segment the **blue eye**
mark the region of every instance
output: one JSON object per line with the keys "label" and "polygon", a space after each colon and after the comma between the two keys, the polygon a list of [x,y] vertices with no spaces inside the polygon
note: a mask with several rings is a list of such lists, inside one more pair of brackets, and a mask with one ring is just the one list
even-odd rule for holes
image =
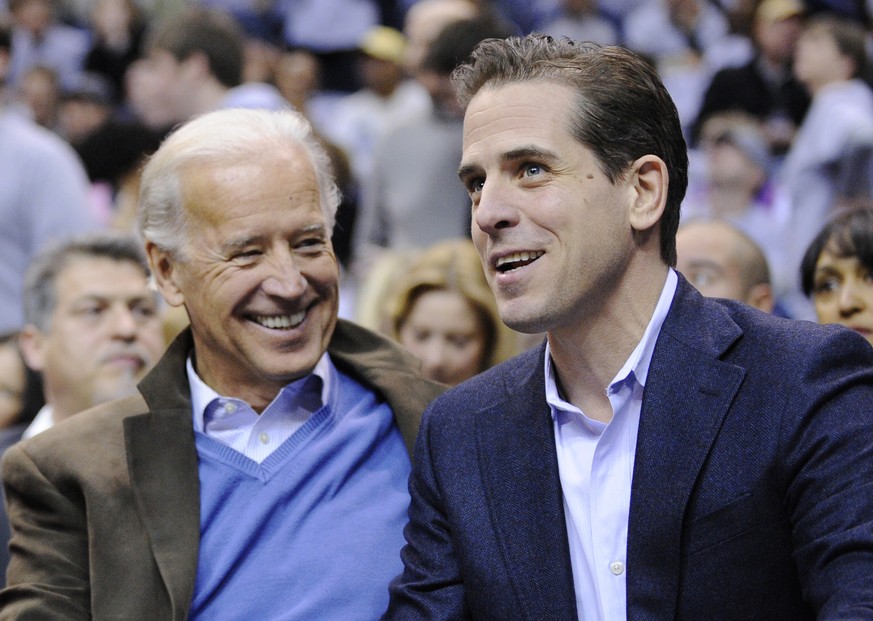
{"label": "blue eye", "polygon": [[484,178],[476,178],[468,182],[466,188],[469,194],[475,194],[481,192],[484,186],[485,181]]}

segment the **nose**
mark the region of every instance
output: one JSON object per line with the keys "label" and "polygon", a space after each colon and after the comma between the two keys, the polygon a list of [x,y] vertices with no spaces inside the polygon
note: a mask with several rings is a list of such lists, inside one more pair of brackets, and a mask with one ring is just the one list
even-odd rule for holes
{"label": "nose", "polygon": [[849,279],[845,281],[840,289],[838,304],[841,317],[850,317],[864,308],[864,301],[863,296],[859,295],[858,288],[855,282]]}
{"label": "nose", "polygon": [[490,236],[497,234],[500,230],[512,227],[518,224],[519,212],[513,205],[508,194],[508,189],[497,180],[488,179],[484,184],[473,206],[474,213],[473,218],[474,225]]}
{"label": "nose", "polygon": [[110,330],[115,337],[126,340],[134,340],[137,334],[138,324],[137,319],[134,314],[134,310],[129,307],[125,304],[119,303],[113,311],[110,320]]}
{"label": "nose", "polygon": [[308,286],[308,282],[289,248],[272,251],[270,258],[265,263],[265,267],[268,271],[261,284],[262,290],[269,295],[282,298],[293,298],[301,295]]}
{"label": "nose", "polygon": [[431,379],[440,380],[443,375],[443,371],[447,361],[446,348],[440,339],[432,338],[418,348],[417,355],[421,360],[422,364],[422,371],[425,376]]}

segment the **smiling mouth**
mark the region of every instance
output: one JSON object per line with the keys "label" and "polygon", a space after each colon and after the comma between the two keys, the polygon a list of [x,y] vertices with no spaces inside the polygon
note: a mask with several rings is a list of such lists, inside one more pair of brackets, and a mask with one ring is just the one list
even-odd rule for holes
{"label": "smiling mouth", "polygon": [[300,325],[306,317],[306,310],[290,315],[251,315],[249,319],[262,326],[271,329],[282,330],[286,330],[294,328]]}
{"label": "smiling mouth", "polygon": [[497,259],[495,265],[497,272],[506,273],[529,265],[544,255],[544,251],[534,251],[532,252],[519,252],[504,256]]}

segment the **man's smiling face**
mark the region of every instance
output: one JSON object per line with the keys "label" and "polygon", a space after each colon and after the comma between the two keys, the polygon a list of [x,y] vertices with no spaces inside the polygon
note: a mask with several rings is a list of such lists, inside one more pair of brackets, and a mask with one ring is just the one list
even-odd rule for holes
{"label": "man's smiling face", "polygon": [[336,323],[338,300],[338,266],[330,241],[330,232],[321,208],[318,184],[313,168],[302,147],[278,157],[269,152],[259,161],[230,165],[211,163],[189,166],[181,174],[189,243],[179,257],[150,246],[150,255],[164,295],[171,304],[184,304],[190,316],[195,345],[196,370],[203,380],[219,393],[244,399],[256,409],[266,406],[283,385],[310,372],[327,347]]}

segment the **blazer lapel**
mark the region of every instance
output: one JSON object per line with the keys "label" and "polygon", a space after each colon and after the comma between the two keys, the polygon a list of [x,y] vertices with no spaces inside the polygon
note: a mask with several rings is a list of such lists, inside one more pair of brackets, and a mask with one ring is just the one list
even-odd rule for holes
{"label": "blazer lapel", "polygon": [[529,364],[523,366],[528,371],[507,379],[506,385],[520,388],[508,390],[506,398],[476,415],[478,457],[490,516],[504,561],[520,603],[520,610],[530,619],[555,618],[575,618],[575,598],[551,414],[545,400],[543,365],[544,346],[528,355]]}
{"label": "blazer lapel", "polygon": [[745,370],[717,359],[740,335],[740,330],[719,307],[710,306],[681,279],[676,300],[661,331],[647,379],[640,422],[632,486],[629,522],[627,595],[628,619],[674,618],[678,597],[680,557],[683,516],[693,488],[730,405],[743,379]]}
{"label": "blazer lapel", "polygon": [[382,395],[391,406],[396,423],[404,440],[411,459],[422,413],[429,403],[448,387],[423,379],[418,373],[420,362],[405,350],[381,336],[341,319],[337,325],[328,349],[330,355],[335,364],[363,381]]}
{"label": "blazer lapel", "polygon": [[156,564],[168,591],[173,608],[173,619],[186,619],[193,595],[198,560],[200,529],[199,475],[188,384],[184,366],[190,347],[190,335],[184,333],[173,344],[155,368],[140,384],[140,389],[149,406],[150,413],[126,418],[124,424],[128,469],[138,510],[151,543]]}

